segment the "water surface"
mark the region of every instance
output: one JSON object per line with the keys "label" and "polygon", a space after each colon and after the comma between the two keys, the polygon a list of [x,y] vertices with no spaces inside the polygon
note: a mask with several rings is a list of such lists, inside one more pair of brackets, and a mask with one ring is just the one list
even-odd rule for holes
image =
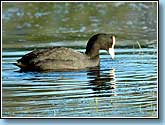
{"label": "water surface", "polygon": [[[123,118],[127,117],[154,118],[158,117],[158,80],[157,71],[158,67],[157,44],[157,12],[156,3],[152,2],[146,3],[139,2],[139,3],[132,2],[128,3],[125,2],[103,3],[32,3],[3,3],[3,10],[2,21],[3,21],[2,36],[2,117],[13,118],[37,117],[41,118],[46,117],[94,117]],[[19,68],[12,64],[22,56],[35,49],[46,48],[54,46],[62,46],[72,48],[77,51],[84,52],[87,41],[93,35],[100,32],[116,34],[115,59],[112,60],[106,51],[100,51],[100,66],[76,71],[60,72],[19,72]]]}
{"label": "water surface", "polygon": [[[101,58],[100,67],[97,67],[78,71],[60,72],[40,73],[34,72],[22,73],[18,72],[19,68],[11,64],[22,55],[26,52],[22,51],[14,52],[3,52],[3,62],[2,66],[3,70],[2,74],[3,82],[3,116],[12,117],[153,117],[157,116],[157,60],[156,49],[145,49],[116,49],[116,56],[115,60],[110,59],[110,55],[108,55],[104,52],[101,52]],[[78,51],[84,51],[83,49]]]}

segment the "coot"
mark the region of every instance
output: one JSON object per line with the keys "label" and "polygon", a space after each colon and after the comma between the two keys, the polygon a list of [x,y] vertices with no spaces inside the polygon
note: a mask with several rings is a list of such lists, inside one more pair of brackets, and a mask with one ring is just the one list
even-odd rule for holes
{"label": "coot", "polygon": [[102,33],[100,33],[93,36],[89,39],[87,44],[85,53],[81,53],[74,50],[70,48],[58,47],[52,47],[47,49],[35,50],[25,55],[14,64],[22,69],[20,70],[27,71],[51,71],[49,70],[58,71],[73,70],[80,69],[97,66],[99,65],[99,50],[107,50],[111,56],[113,58],[114,58],[114,54],[115,36],[113,35]]}

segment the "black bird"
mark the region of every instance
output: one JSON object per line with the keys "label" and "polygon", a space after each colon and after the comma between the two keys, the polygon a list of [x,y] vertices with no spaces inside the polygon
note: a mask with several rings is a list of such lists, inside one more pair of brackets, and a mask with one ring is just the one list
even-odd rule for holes
{"label": "black bird", "polygon": [[13,63],[17,66],[21,68],[21,70],[26,71],[51,71],[49,70],[58,71],[73,70],[86,68],[89,67],[94,67],[99,65],[99,60],[100,62],[99,55],[99,50],[107,50],[111,56],[113,58],[114,58],[114,54],[115,36],[113,35],[102,33],[100,33],[93,36],[89,39],[86,47],[86,51],[85,53],[81,53],[74,50],[70,48],[58,47],[53,47],[45,49],[37,50],[35,50],[23,56],[21,59],[17,60],[17,63]]}

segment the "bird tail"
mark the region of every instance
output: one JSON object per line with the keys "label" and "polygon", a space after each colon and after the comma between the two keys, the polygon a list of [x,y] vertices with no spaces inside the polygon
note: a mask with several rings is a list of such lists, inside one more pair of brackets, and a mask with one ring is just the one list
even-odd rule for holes
{"label": "bird tail", "polygon": [[20,63],[22,62],[18,62],[16,63],[12,63],[15,65],[21,68],[26,68],[27,66],[27,65]]}

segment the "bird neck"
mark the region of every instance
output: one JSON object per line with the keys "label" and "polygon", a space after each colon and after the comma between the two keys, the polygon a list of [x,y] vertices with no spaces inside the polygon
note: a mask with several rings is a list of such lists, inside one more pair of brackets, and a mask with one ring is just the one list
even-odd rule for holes
{"label": "bird neck", "polygon": [[89,48],[91,49],[87,48],[89,47],[87,46],[85,54],[91,58],[99,58],[99,54],[100,46],[97,44],[92,44],[94,45]]}

